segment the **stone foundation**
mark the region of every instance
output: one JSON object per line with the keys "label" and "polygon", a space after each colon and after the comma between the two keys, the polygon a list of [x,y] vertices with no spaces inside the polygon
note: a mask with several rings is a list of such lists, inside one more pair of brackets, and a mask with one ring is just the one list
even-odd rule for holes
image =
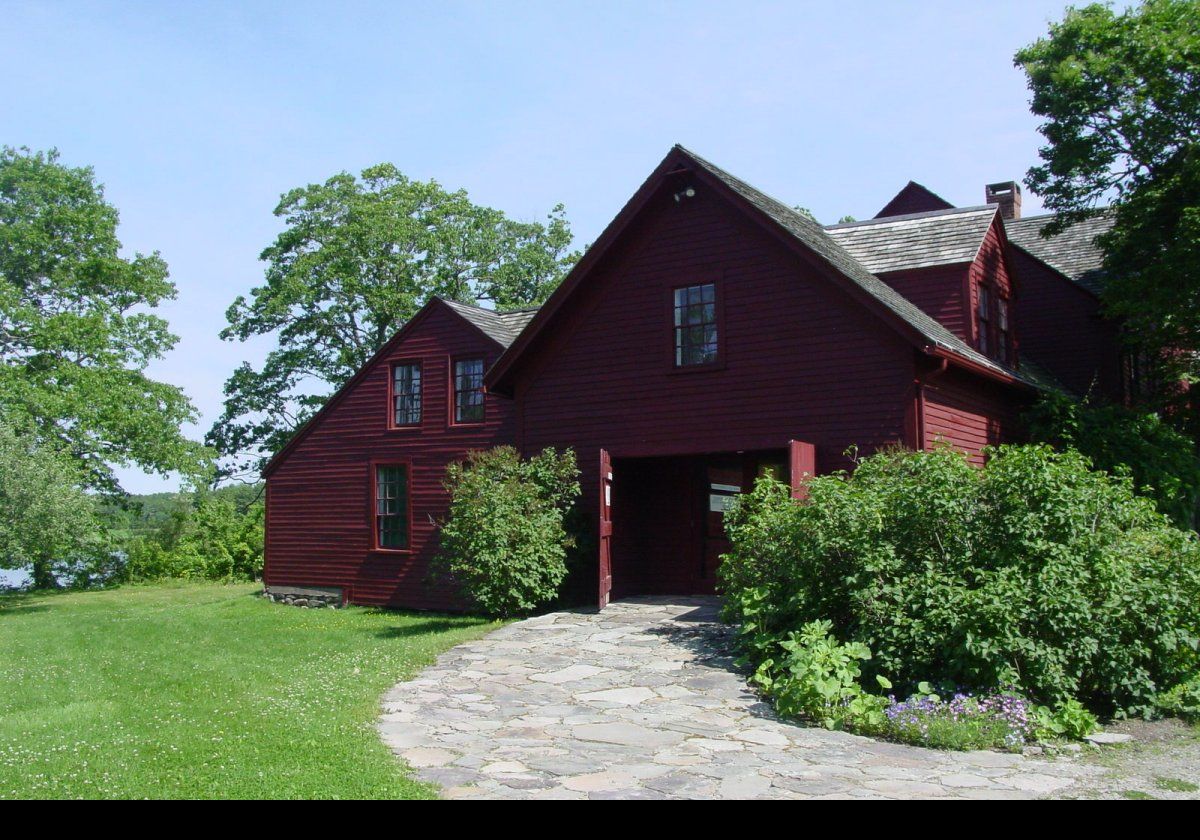
{"label": "stone foundation", "polygon": [[335,587],[307,587],[285,586],[264,587],[263,597],[275,603],[306,608],[341,608],[344,604],[342,589]]}

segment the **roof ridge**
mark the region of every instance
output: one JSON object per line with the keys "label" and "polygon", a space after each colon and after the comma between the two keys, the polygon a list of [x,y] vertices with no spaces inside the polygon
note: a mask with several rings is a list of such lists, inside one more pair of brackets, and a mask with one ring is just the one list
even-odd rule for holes
{"label": "roof ridge", "polygon": [[965,215],[971,213],[981,213],[985,211],[997,212],[999,208],[995,205],[976,205],[964,207],[955,207],[929,211],[868,219],[824,226],[825,231],[872,225],[880,225],[892,223],[953,215]]}

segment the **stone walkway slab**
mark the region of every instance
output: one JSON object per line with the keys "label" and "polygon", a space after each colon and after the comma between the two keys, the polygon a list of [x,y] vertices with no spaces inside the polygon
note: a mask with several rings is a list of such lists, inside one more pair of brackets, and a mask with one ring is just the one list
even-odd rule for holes
{"label": "stone walkway slab", "polygon": [[808,798],[1032,798],[1060,792],[1099,770],[1084,763],[986,752],[949,753],[899,745],[783,722],[748,687],[730,656],[730,628],[718,623],[716,600],[674,598],[619,601],[603,611],[564,611],[519,622],[449,651],[414,680],[398,684],[386,694],[378,727],[383,740],[412,767],[418,778],[441,785],[446,798],[672,798],[775,799]]}

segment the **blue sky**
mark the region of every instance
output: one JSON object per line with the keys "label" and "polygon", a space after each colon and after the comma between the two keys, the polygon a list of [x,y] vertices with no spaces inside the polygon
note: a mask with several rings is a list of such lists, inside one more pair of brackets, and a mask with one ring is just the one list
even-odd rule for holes
{"label": "blue sky", "polygon": [[[0,8],[0,71],[6,81],[0,112],[0,144],[59,148],[67,163],[92,165],[122,215],[121,239],[129,250],[161,250],[180,292],[164,311],[182,341],[151,373],[185,388],[205,417],[191,433],[200,437],[220,411],[221,384],[237,363],[262,359],[268,344],[228,344],[217,339],[228,303],[261,281],[259,254],[280,229],[271,211],[285,190],[387,160],[415,178],[433,178],[518,218],[536,219],[563,201],[580,244],[592,241],[673,143],[682,143],[778,198],[808,207],[823,221],[872,215],[909,179],[920,181],[957,204],[981,204],[985,182],[1020,178],[1035,161],[1039,141],[1022,76],[1010,63],[1015,49],[1041,36],[1065,2],[579,3],[223,2],[22,3],[5,0]],[[132,470],[122,474],[126,488],[139,493],[171,488],[173,483]],[[1037,210],[1037,198],[1025,195],[1026,214]]]}

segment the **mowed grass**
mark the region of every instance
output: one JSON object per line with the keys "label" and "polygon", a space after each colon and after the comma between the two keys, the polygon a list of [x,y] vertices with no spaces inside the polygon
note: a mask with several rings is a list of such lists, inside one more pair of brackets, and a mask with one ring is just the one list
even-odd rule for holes
{"label": "mowed grass", "polygon": [[363,610],[308,610],[271,604],[255,596],[259,586],[180,583],[81,593],[0,597],[0,799],[40,797],[203,798],[413,798],[433,796],[435,790],[412,779],[379,740],[374,729],[381,695],[396,681],[412,675],[450,646],[479,636],[496,626],[472,618]]}

